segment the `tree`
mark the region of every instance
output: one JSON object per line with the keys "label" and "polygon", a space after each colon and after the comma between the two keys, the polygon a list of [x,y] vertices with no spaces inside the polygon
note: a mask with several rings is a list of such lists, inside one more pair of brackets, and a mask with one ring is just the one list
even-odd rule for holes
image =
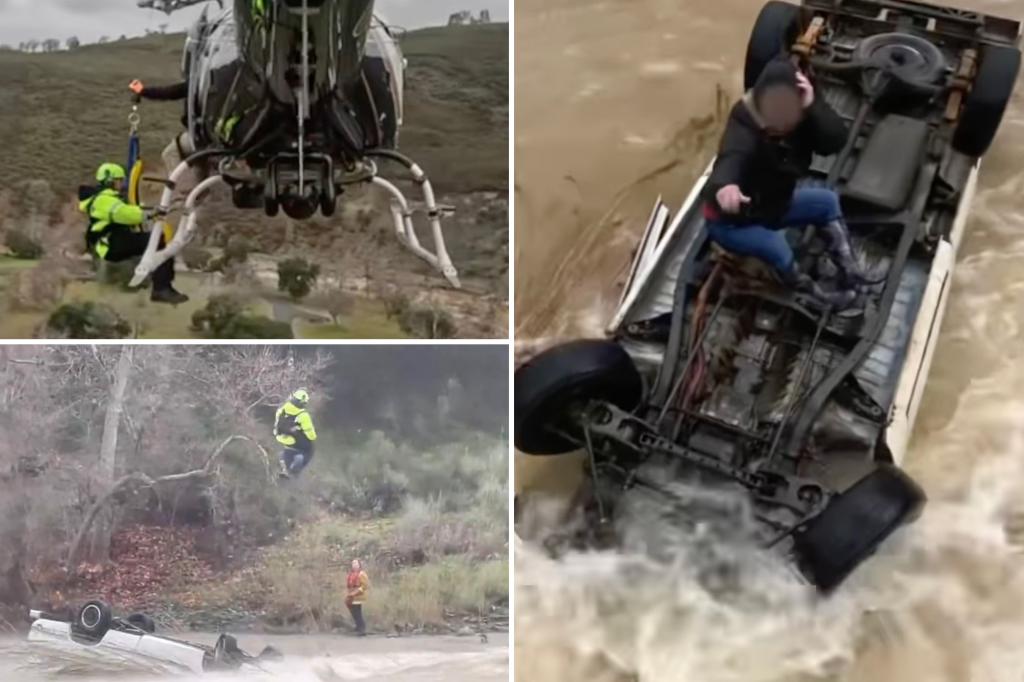
{"label": "tree", "polygon": [[73,37],[68,38],[66,42],[66,46],[68,50],[72,50],[76,49],[80,47],[80,40],[75,36],[71,36]]}
{"label": "tree", "polygon": [[97,42],[99,43],[97,44],[106,44],[110,40],[109,36],[104,35],[99,38]]}
{"label": "tree", "polygon": [[320,270],[319,266],[300,258],[291,258],[278,263],[278,289],[289,294],[292,298],[297,300],[303,298],[311,292],[317,281]]}
{"label": "tree", "polygon": [[38,49],[40,45],[39,41],[35,39],[31,39],[25,43],[25,47],[27,52],[34,53]]}
{"label": "tree", "polygon": [[44,52],[51,53],[59,50],[61,44],[59,40],[54,38],[50,38],[43,41],[42,45]]}
{"label": "tree", "polygon": [[272,481],[270,470],[269,457],[265,449],[252,439],[244,436],[233,435],[222,442],[207,460],[203,467],[184,472],[162,476],[155,479],[145,474],[137,472],[125,476],[110,485],[106,492],[91,505],[69,549],[66,562],[67,570],[71,570],[76,566],[83,542],[97,518],[110,505],[123,497],[125,491],[138,488],[153,488],[159,484],[183,482],[215,478],[219,476],[218,459],[227,447],[234,442],[239,440],[251,442],[262,454],[268,484]]}
{"label": "tree", "polygon": [[[117,453],[118,437],[124,410],[124,400],[132,367],[133,345],[126,344],[121,347],[118,363],[111,382],[107,403],[100,450],[100,479],[108,486],[112,486],[118,468]],[[113,520],[108,514],[101,524],[97,526],[91,545],[91,556],[96,560],[106,561],[109,553],[111,534],[113,530]]]}
{"label": "tree", "polygon": [[166,23],[158,25],[159,31],[161,34],[165,34],[169,26],[170,25]]}

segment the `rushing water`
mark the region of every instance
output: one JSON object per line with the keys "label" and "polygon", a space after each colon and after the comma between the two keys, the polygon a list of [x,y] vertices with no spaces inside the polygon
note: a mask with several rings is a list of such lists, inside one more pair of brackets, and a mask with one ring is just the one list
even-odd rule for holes
{"label": "rushing water", "polygon": [[[708,593],[686,571],[667,571],[626,555],[585,555],[555,563],[519,544],[516,555],[517,679],[534,682],[621,679],[637,674],[645,681],[885,681],[1020,682],[1024,677],[1024,448],[1024,323],[1024,88],[1022,84],[986,161],[954,280],[954,285],[906,466],[931,497],[922,519],[893,540],[832,598],[821,601],[779,571],[755,571],[740,595],[724,603]],[[516,258],[516,337],[527,344],[601,332],[617,293],[617,281],[655,197],[661,193],[676,207],[713,150],[700,119],[714,111],[717,86],[738,95],[743,50],[760,0],[516,0]],[[517,458],[517,488],[568,488],[578,462],[567,457],[535,462]],[[971,8],[1024,18],[1022,0],[959,0]]]}
{"label": "rushing water", "polygon": [[[359,680],[377,680],[397,682],[503,682],[508,679],[508,643],[506,634],[490,634],[486,643],[474,637],[437,637],[425,636],[396,638],[374,637],[363,638],[324,636],[275,636],[247,635],[238,637],[240,647],[255,654],[267,645],[272,645],[283,653],[283,660],[262,663],[263,672],[241,673],[175,674],[151,662],[101,655],[85,663],[82,658],[38,647],[15,637],[0,641],[0,680],[7,682],[38,682],[73,679],[77,682],[104,682],[109,679],[124,682],[148,682],[158,680],[220,680],[224,681],[287,680],[291,682],[345,682]],[[216,638],[208,635],[179,635],[183,639],[211,644]]]}

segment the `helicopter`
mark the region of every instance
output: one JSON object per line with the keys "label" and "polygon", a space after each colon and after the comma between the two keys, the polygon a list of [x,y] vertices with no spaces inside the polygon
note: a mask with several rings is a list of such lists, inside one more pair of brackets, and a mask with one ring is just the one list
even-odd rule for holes
{"label": "helicopter", "polygon": [[[391,198],[391,214],[395,235],[402,245],[433,267],[455,288],[462,286],[445,245],[441,220],[452,213],[452,207],[438,205],[429,179],[419,164],[397,151],[404,110],[404,86],[407,63],[399,44],[400,32],[374,13],[374,0],[237,0],[211,17],[208,4],[189,30],[182,56],[182,71],[187,88],[184,122],[193,148],[166,180],[156,214],[165,215],[170,212],[176,189],[189,175],[200,180],[184,199],[184,211],[172,237],[168,230],[154,230],[131,284],[138,285],[161,264],[181,252],[198,231],[197,207],[215,186],[229,186],[234,207],[243,210],[262,210],[270,217],[282,212],[295,220],[333,216],[340,197],[350,186],[374,185]],[[413,206],[393,181],[382,176],[379,165],[400,165],[422,193],[423,201]],[[412,217],[424,212],[431,229],[433,250],[424,247],[416,233]],[[177,0],[176,4],[195,4],[187,0]],[[176,0],[164,0],[164,8]]]}

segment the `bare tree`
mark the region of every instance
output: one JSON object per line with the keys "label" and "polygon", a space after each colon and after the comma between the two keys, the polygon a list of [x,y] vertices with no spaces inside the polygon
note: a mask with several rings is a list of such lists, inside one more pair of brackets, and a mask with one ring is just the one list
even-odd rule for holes
{"label": "bare tree", "polygon": [[[118,468],[117,453],[118,438],[124,410],[124,400],[132,367],[133,346],[126,344],[121,349],[116,369],[111,384],[107,402],[100,449],[99,476],[104,485],[111,486]],[[114,525],[114,519],[108,514],[96,528],[91,545],[90,555],[94,560],[105,561],[109,558],[110,540]]]}
{"label": "bare tree", "polygon": [[164,24],[160,24],[158,27],[161,34],[165,34],[169,26],[169,24],[165,23]]}
{"label": "bare tree", "polygon": [[57,51],[60,47],[60,41],[54,38],[50,38],[43,41],[42,45],[44,51],[49,53]]}
{"label": "bare tree", "polygon": [[81,43],[77,36],[73,36],[68,38],[66,42],[66,46],[68,50],[73,50],[79,48]]}
{"label": "bare tree", "polygon": [[252,443],[260,452],[263,458],[268,483],[272,482],[268,455],[265,449],[257,442],[245,436],[233,435],[224,440],[210,456],[202,467],[181,473],[166,475],[155,479],[138,472],[127,475],[113,483],[106,492],[91,505],[69,549],[66,564],[69,571],[75,567],[82,544],[99,514],[126,491],[143,488],[152,488],[160,484],[175,483],[207,479],[219,476],[218,460],[228,445],[240,440]]}

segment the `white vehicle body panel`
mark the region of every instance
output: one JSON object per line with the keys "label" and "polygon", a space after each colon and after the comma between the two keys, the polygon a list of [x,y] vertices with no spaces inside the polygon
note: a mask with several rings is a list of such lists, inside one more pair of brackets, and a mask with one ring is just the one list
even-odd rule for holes
{"label": "white vehicle body panel", "polygon": [[73,639],[70,623],[40,618],[31,623],[28,641],[50,646],[59,647],[63,653],[92,659],[108,657],[141,658],[197,673],[203,672],[204,648],[155,635],[138,635],[110,629],[97,643],[85,643]]}

